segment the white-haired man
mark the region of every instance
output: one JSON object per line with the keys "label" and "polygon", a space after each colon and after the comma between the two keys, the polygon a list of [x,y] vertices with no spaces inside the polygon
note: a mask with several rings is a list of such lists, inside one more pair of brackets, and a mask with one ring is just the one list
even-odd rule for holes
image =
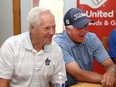
{"label": "white-haired man", "polygon": [[31,9],[28,15],[29,28],[29,32],[27,32],[14,36],[11,37],[6,40],[2,46],[0,52],[0,87],[55,87],[55,81],[57,81],[57,76],[59,72],[65,73],[64,74],[65,78],[64,81],[66,81],[65,65],[63,59],[62,52],[60,48],[56,43],[52,41],[52,38],[55,33],[55,20],[53,15],[49,9],[47,9],[40,7],[35,7]]}

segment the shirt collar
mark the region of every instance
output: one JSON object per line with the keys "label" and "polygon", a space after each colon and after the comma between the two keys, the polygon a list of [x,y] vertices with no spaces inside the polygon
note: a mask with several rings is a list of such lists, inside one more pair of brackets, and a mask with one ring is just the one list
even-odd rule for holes
{"label": "shirt collar", "polygon": [[[31,50],[35,52],[35,50],[32,45],[30,37],[30,32],[27,32],[24,38],[25,39],[25,43],[23,44],[25,44],[25,48]],[[42,48],[40,53],[49,52],[50,50],[50,48],[51,44],[46,44],[43,48],[43,50]],[[48,50],[48,48],[49,48],[49,49]]]}
{"label": "shirt collar", "polygon": [[30,32],[27,32],[24,38],[25,39],[25,43],[23,44],[25,44],[25,48],[30,49],[28,50],[33,50],[33,48],[30,37]]}

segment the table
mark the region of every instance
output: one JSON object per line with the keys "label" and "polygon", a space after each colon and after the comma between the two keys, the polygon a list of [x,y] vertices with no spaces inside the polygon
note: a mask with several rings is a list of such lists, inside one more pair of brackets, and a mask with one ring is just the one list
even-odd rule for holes
{"label": "table", "polygon": [[[69,87],[102,87],[102,85],[100,84],[86,83],[81,83],[77,84]],[[116,87],[115,85],[114,87]]]}

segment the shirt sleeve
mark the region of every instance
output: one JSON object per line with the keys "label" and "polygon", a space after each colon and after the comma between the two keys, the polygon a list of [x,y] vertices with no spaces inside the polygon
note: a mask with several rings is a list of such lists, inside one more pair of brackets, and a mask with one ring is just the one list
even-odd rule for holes
{"label": "shirt sleeve", "polygon": [[109,53],[111,57],[112,58],[116,58],[116,29],[114,29],[111,33],[109,37]]}
{"label": "shirt sleeve", "polygon": [[10,40],[5,41],[5,42],[0,49],[0,78],[7,79],[11,79],[12,77],[13,70],[14,66],[13,67],[14,63],[14,61],[13,63],[14,59],[12,49],[9,43],[7,42]]}
{"label": "shirt sleeve", "polygon": [[[63,51],[63,56],[65,63],[65,64],[75,61],[74,57],[71,55],[70,51],[69,51],[70,49],[68,47],[61,45],[62,53]],[[69,49],[69,50],[68,50],[68,49]]]}
{"label": "shirt sleeve", "polygon": [[[61,41],[60,39],[60,42],[58,38],[55,38],[54,40],[61,48],[63,55],[63,59],[64,57],[65,64],[69,63],[76,60],[74,58],[71,54],[71,49],[68,45],[67,43],[66,45],[66,41]],[[63,39],[62,38],[62,40],[63,40]]]}
{"label": "shirt sleeve", "polygon": [[108,57],[109,59],[109,55],[105,49],[102,43],[96,35],[94,35],[92,40],[93,46],[93,54],[97,61],[100,63],[104,62]]}

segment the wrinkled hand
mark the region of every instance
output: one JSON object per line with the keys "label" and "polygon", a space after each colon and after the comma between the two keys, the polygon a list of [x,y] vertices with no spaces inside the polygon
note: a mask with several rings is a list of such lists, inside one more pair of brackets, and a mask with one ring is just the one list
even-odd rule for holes
{"label": "wrinkled hand", "polygon": [[92,8],[98,8],[106,2],[108,0],[80,0],[80,4],[85,4],[91,7]]}
{"label": "wrinkled hand", "polygon": [[103,87],[113,87],[114,84],[116,80],[115,79],[115,73],[111,71],[107,71],[103,76],[102,80],[101,81]]}

